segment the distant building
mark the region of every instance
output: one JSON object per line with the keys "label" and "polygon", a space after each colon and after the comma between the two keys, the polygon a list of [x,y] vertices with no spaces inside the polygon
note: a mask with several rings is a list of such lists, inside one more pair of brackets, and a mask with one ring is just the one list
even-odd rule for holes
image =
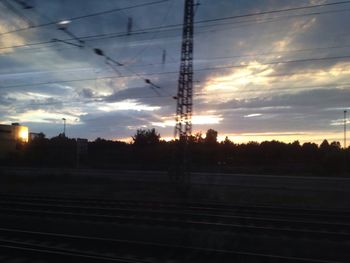
{"label": "distant building", "polygon": [[18,123],[14,123],[11,125],[6,125],[0,124],[0,158],[2,158],[6,157],[9,153],[18,151],[23,143],[27,143],[29,138],[29,132],[28,127],[19,125]]}

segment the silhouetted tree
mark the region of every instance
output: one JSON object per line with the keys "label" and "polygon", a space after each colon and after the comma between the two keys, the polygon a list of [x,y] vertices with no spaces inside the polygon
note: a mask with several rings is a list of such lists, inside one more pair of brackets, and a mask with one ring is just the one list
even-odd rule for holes
{"label": "silhouetted tree", "polygon": [[233,142],[227,137],[229,136],[226,136],[223,142],[224,145],[233,145]]}
{"label": "silhouetted tree", "polygon": [[[227,136],[223,142],[217,143],[218,132],[210,128],[206,133],[206,138],[203,138],[201,133],[197,133],[190,138],[189,152],[191,157],[192,169],[199,171],[218,171],[266,173],[291,173],[296,174],[303,173],[311,173],[319,175],[332,175],[343,174],[350,167],[344,164],[350,159],[350,148],[342,149],[339,142],[330,143],[325,139],[320,146],[314,143],[305,143],[301,146],[299,142],[285,143],[277,141],[251,142],[244,144],[234,144]],[[88,150],[85,167],[125,169],[167,170],[173,164],[179,144],[175,141],[166,142],[160,140],[160,134],[154,129],[139,129],[133,137],[133,144],[117,141],[107,140],[100,138],[88,143]],[[22,165],[75,167],[76,161],[77,145],[76,140],[62,135],[48,139],[41,134],[26,144],[19,154],[14,154],[1,162],[7,165]]]}
{"label": "silhouetted tree", "polygon": [[342,147],[341,146],[340,142],[336,141],[333,141],[330,145],[330,147],[336,150],[338,150]]}
{"label": "silhouetted tree", "polygon": [[323,152],[323,150],[328,150],[329,148],[329,142],[327,140],[323,140],[323,141],[320,146],[320,148]]}
{"label": "silhouetted tree", "polygon": [[217,140],[218,132],[212,129],[209,129],[206,133],[205,142],[209,144],[215,145],[217,142]]}
{"label": "silhouetted tree", "polygon": [[132,138],[134,142],[134,145],[139,146],[155,145],[155,144],[159,143],[160,139],[160,134],[156,132],[157,131],[153,128],[151,129],[138,129],[136,133]]}
{"label": "silhouetted tree", "polygon": [[46,136],[43,132],[39,132],[41,133],[38,133],[34,139],[35,140],[42,140],[46,138]]}
{"label": "silhouetted tree", "polygon": [[190,143],[203,143],[204,141],[203,137],[201,132],[198,132],[196,133],[189,138]]}
{"label": "silhouetted tree", "polygon": [[309,165],[314,165],[315,161],[318,159],[319,155],[319,149],[316,143],[304,143],[301,148],[302,161],[306,164]]}

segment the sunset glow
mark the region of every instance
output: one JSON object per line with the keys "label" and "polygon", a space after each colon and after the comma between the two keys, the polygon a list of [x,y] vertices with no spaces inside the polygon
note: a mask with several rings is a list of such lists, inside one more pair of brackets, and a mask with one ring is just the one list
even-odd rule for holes
{"label": "sunset glow", "polygon": [[[278,14],[271,13],[264,16],[257,16],[248,23],[243,18],[236,21],[234,27],[228,26],[233,20],[228,20],[226,25],[195,25],[194,54],[194,80],[193,131],[205,131],[211,128],[217,130],[221,139],[227,135],[237,141],[276,139],[284,141],[298,140],[319,142],[323,137],[332,140],[342,140],[342,117],[344,109],[349,109],[350,93],[350,51],[347,38],[347,11],[338,12],[334,20],[333,8],[326,6],[314,10],[294,11]],[[47,17],[53,17],[77,36],[98,35],[89,45],[104,52],[100,55],[78,47],[81,43],[77,40],[44,44],[34,44],[54,39],[65,39],[65,33],[61,30],[46,27],[4,34],[0,41],[1,64],[0,81],[0,114],[2,123],[18,122],[33,126],[36,131],[42,131],[50,137],[62,132],[62,118],[66,119],[73,136],[91,139],[98,137],[111,138],[129,138],[139,128],[155,128],[165,138],[172,138],[175,122],[176,101],[172,98],[177,94],[180,61],[181,31],[173,30],[161,32],[154,38],[133,34],[129,37],[99,39],[99,35],[125,31],[126,18],[107,15],[112,21],[107,22],[97,17],[89,19],[73,20],[68,18],[79,15],[75,4],[68,10],[58,3],[59,9],[51,8],[50,3],[44,1],[37,4],[41,10],[47,10]],[[202,6],[196,17],[198,21],[217,17],[227,17],[269,10],[303,6],[325,1],[274,1],[268,4],[259,1],[254,3],[220,0]],[[129,9],[128,17],[145,17],[146,10],[150,15],[138,22],[150,28],[161,25],[167,26],[181,23],[183,5],[179,2],[166,1],[159,5],[158,15],[169,9],[174,10],[162,20],[151,8]],[[28,26],[28,22],[17,16],[10,15],[5,6],[0,5],[2,15],[0,33]],[[91,11],[99,9],[98,3],[89,2]],[[33,14],[32,20],[38,22],[42,19]],[[120,6],[129,5],[127,1],[121,0]],[[113,1],[105,7],[115,8]],[[145,83],[146,78],[156,86]],[[167,55],[162,58],[163,50]]]}

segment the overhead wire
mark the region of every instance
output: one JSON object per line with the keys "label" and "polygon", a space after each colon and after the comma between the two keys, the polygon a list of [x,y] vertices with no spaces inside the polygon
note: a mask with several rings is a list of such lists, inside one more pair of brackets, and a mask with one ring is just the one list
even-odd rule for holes
{"label": "overhead wire", "polygon": [[[251,14],[247,14],[244,16],[254,16],[259,14],[263,14],[275,12],[284,12],[294,10],[298,10],[307,8],[311,8],[323,6],[327,6],[337,4],[342,4],[350,2],[350,1],[343,1],[341,2],[331,3],[320,5],[316,5],[304,7],[292,8],[281,10],[274,10],[266,12],[263,12]],[[269,65],[274,64],[303,62],[310,61],[315,61],[327,59],[333,59],[348,58],[348,56],[339,56],[341,57],[325,58],[319,58],[307,59],[292,61],[285,61],[287,62],[280,61],[268,63]],[[228,68],[237,67],[237,65],[232,65],[230,66],[216,67],[199,69],[196,71],[211,70],[223,69]],[[228,19],[237,18],[237,16],[233,16],[235,17],[228,17],[222,18],[219,20],[224,20]],[[131,71],[129,71],[136,75],[140,77],[137,72]],[[45,41],[47,42],[42,42],[39,44],[44,44],[52,41]],[[146,75],[154,75],[158,73],[149,73],[151,74],[146,74]],[[171,74],[171,72],[165,72],[165,74]],[[73,80],[76,81],[86,81],[84,80]],[[212,19],[210,20],[206,20],[209,21],[213,21]],[[238,17],[243,17],[243,15],[242,15]],[[219,19],[215,19],[216,22]],[[266,63],[265,63],[261,65],[266,65]],[[144,74],[142,73],[141,72],[142,77]],[[145,79],[141,77],[144,81]],[[129,77],[131,76],[127,76],[125,77]],[[49,83],[53,83],[55,82],[51,82]],[[39,84],[35,84],[33,85],[37,85]],[[163,2],[165,1],[160,1]],[[199,21],[202,22],[204,21]]]}
{"label": "overhead wire", "polygon": [[[264,56],[268,56],[282,54],[286,54],[302,52],[308,52],[324,50],[342,49],[346,48],[350,48],[350,45],[335,45],[333,46],[315,47],[299,49],[279,51],[268,52],[264,52],[249,54],[245,54],[229,56],[221,57],[223,56],[211,57],[199,57],[193,61],[195,62],[193,63],[197,63],[197,61],[209,61],[226,60],[234,58],[255,58]],[[138,67],[145,67],[162,65],[162,63],[144,63],[138,64],[134,63],[136,64],[129,64],[129,66]],[[167,62],[167,64],[173,64],[181,62],[177,60],[172,62]]]}
{"label": "overhead wire", "polygon": [[[161,23],[161,26],[163,26],[170,12],[174,2],[171,2],[168,7],[167,11],[166,11]],[[132,57],[129,61],[134,61],[136,58],[140,56],[148,49],[150,45],[146,45],[145,47],[140,50],[142,51],[140,51]],[[159,33],[159,31],[156,31],[153,36],[152,35],[149,41],[153,41]],[[125,63],[128,64],[130,63]]]}
{"label": "overhead wire", "polygon": [[[67,18],[67,20],[72,21],[80,20],[83,19],[97,16],[104,15],[125,10],[143,7],[160,4],[167,2],[172,0],[158,0],[160,1],[155,1],[126,7],[107,10],[102,11],[89,14],[83,15]],[[23,28],[21,28],[0,33],[0,36],[8,34],[15,33],[32,29],[37,28],[53,25],[56,25],[61,20],[56,20],[58,21],[53,21],[36,25]]]}
{"label": "overhead wire", "polygon": [[13,13],[19,17],[26,22],[29,26],[30,27],[32,27],[34,25],[33,21],[26,16],[20,12],[7,0],[1,0],[1,3],[8,9]]}
{"label": "overhead wire", "polygon": [[[285,54],[303,52],[315,51],[326,50],[339,49],[346,48],[350,48],[350,44],[348,45],[341,45],[322,47],[317,47],[300,49],[290,50],[281,51],[265,52],[249,54],[245,54],[229,56],[221,57],[223,56],[215,57],[200,57],[194,60],[194,63],[197,63],[197,61],[208,61],[225,60],[235,58],[247,58],[245,57],[254,58],[264,56],[268,56],[280,54]],[[142,64],[131,64],[131,66],[140,67],[161,65],[163,63],[146,63]],[[181,62],[179,61],[176,61],[172,62],[168,62],[168,64],[177,63]]]}
{"label": "overhead wire", "polygon": [[[239,21],[235,23],[229,22],[218,24],[201,25],[196,28],[200,28],[198,29],[209,27],[226,25],[237,24],[242,24],[234,27],[231,26],[223,29],[216,29],[204,31],[196,31],[195,35],[211,32],[217,32],[225,30],[232,29],[241,28],[245,26],[249,26],[255,24],[261,24],[266,23],[277,22],[286,19],[305,16],[311,16],[328,14],[344,12],[349,12],[350,9],[343,9],[341,10],[336,10],[304,14],[299,15],[283,16],[275,18],[270,18],[263,20],[257,20]],[[139,30],[134,31],[130,33],[119,32],[111,33],[96,34],[94,35],[80,36],[80,39],[87,41],[95,41],[108,39],[119,38],[134,36],[138,36],[155,33],[156,32],[168,32],[181,29],[181,24],[175,24],[171,25],[151,27]],[[51,40],[48,41],[44,41],[38,42],[28,43],[17,45],[6,46],[0,47],[0,50],[12,49],[21,48],[26,48],[27,51],[32,49],[27,47],[39,45],[46,45],[55,42]],[[75,39],[73,38],[62,39],[65,41],[70,41]],[[40,48],[47,48],[44,46]],[[157,29],[159,31],[153,31]]]}
{"label": "overhead wire", "polygon": [[[56,42],[60,42],[77,47],[81,48],[88,47],[98,55],[103,56],[106,58],[106,64],[108,65],[116,72],[121,76],[121,73],[109,62],[112,62],[119,66],[123,65],[122,64],[106,55],[99,49],[91,46],[86,43],[74,34],[64,26],[62,27],[58,27],[59,31],[60,30],[69,36],[73,38],[71,39],[74,40],[78,42],[79,44],[74,43],[64,40],[53,38],[52,41]],[[34,9],[34,13],[35,12],[40,16],[44,17],[47,21],[52,22],[52,19],[50,18],[46,15],[41,13],[37,10]]]}
{"label": "overhead wire", "polygon": [[[118,66],[122,66],[125,69],[130,72],[137,77],[142,80],[146,83],[150,85],[151,89],[157,94],[159,94],[157,90],[155,89],[160,89],[160,87],[156,85],[151,81],[148,79],[146,79],[141,76],[136,72],[129,68],[125,65],[124,64],[119,62],[107,55],[99,48],[98,48],[91,46],[84,41],[79,37],[74,34],[69,30],[65,27],[61,27],[63,28],[58,28],[60,29],[65,33],[70,36],[80,44],[81,45],[76,45],[73,43],[67,42],[63,40],[60,40],[64,43],[81,47],[81,48],[85,47],[89,47],[95,54],[105,57],[106,61],[106,64],[111,67],[114,71],[118,73],[118,75],[122,77],[123,76],[120,71],[115,68],[110,62],[114,62],[113,63]],[[45,15],[41,15],[44,16],[48,21],[52,20]],[[168,1],[170,0],[165,0],[162,2]]]}
{"label": "overhead wire", "polygon": [[[273,10],[258,12],[239,15],[225,17],[223,18],[216,18],[199,21],[196,21],[195,24],[210,22],[241,18],[247,17],[251,17],[261,15],[280,13],[288,12],[293,11],[297,11],[315,8],[340,5],[349,4],[350,1],[339,1],[337,2],[327,3],[296,7]],[[115,12],[136,8],[147,6],[154,5],[166,2],[171,0],[159,0],[161,1],[156,1],[127,7],[108,10],[79,16],[68,18],[66,20],[73,21],[83,19],[91,17],[98,16]],[[35,26],[23,28],[0,33],[0,36],[3,35],[17,32],[46,26],[56,24],[61,21],[56,21],[40,24]]]}
{"label": "overhead wire", "polygon": [[[311,58],[295,60],[275,61],[264,63],[258,65],[273,65],[293,63],[315,62],[316,61],[338,60],[339,59],[350,59],[350,55],[344,55],[342,56],[337,56],[317,58]],[[34,86],[39,85],[55,84],[62,83],[89,81],[95,80],[97,78],[83,78],[81,79],[64,80],[58,81],[51,81],[35,83],[27,84],[22,84],[6,86],[0,86],[0,90],[3,89],[18,87]],[[194,70],[194,72],[209,71],[237,68],[242,68],[249,67],[249,65],[243,65],[239,64],[237,65],[228,65],[215,67],[211,67],[201,68]],[[166,72],[142,73],[136,73],[144,80],[143,76],[165,75],[170,74],[177,74],[179,71],[168,71]],[[109,76],[101,77],[98,79],[110,79],[127,78],[134,77],[134,73],[130,75],[116,76]]]}
{"label": "overhead wire", "polygon": [[[100,34],[80,37],[88,41],[99,40],[109,39],[123,37],[133,35],[141,35],[145,34],[154,33],[153,29],[154,30],[159,30],[159,32],[164,32],[176,30],[180,30],[182,28],[182,24],[174,24],[170,25],[151,27],[135,31],[131,34],[127,35],[122,33],[112,33]],[[316,12],[304,14],[294,15],[282,16],[274,18],[270,18],[263,20],[251,20],[231,22],[227,22],[219,24],[215,24],[203,25],[198,26],[195,28],[203,28],[223,25],[242,24],[244,25],[233,27],[229,28],[240,28],[243,26],[252,25],[254,24],[276,22],[283,20],[286,18],[293,18],[305,16],[311,16],[327,14],[335,13],[346,12],[350,11],[350,9],[342,9],[340,10],[336,10],[320,12]],[[197,31],[196,34],[200,33],[203,31]],[[253,22],[249,24],[243,24],[249,22]],[[216,28],[215,31],[219,31]]]}
{"label": "overhead wire", "polygon": [[350,1],[341,1],[337,2],[327,3],[311,5],[298,7],[294,7],[282,9],[273,10],[267,11],[257,12],[239,15],[229,16],[221,18],[218,18],[208,19],[200,21],[196,21],[196,24],[211,22],[227,20],[235,19],[240,18],[251,17],[261,15],[271,14],[288,12],[292,11],[296,11],[309,9],[323,7],[339,5],[350,4]]}
{"label": "overhead wire", "polygon": [[[297,60],[284,61],[279,61],[260,64],[263,65],[269,65],[287,63],[311,62],[312,61],[330,60],[335,59],[350,58],[350,56],[333,56],[335,57],[321,58],[313,58]],[[227,69],[225,68],[239,67],[235,65],[231,65],[229,66],[225,66],[208,68],[204,68],[196,70],[197,71],[208,70]],[[292,8],[281,10],[277,10],[274,12],[283,12],[299,10],[303,7],[299,7],[301,8]],[[231,17],[221,18],[220,21],[225,20],[239,18],[244,17],[242,16],[233,16],[235,17]],[[211,19],[213,20],[207,20],[207,22],[199,21],[196,23],[202,23],[215,22],[220,20],[215,19]],[[345,83],[335,83],[333,84],[328,85],[332,87],[336,86],[345,85]],[[327,6],[332,5],[337,3],[327,3],[329,4],[317,5],[314,6]],[[139,77],[139,73],[128,70],[129,71]],[[208,94],[202,93],[195,93],[195,95],[206,95]],[[303,86],[305,87],[300,86],[299,88],[304,88],[306,87],[309,88],[313,86]],[[261,12],[260,15],[263,15],[269,13],[267,12]],[[138,98],[152,98],[150,97],[135,97]],[[346,3],[350,2],[350,1],[342,1],[342,3]],[[159,96],[156,97],[169,97],[167,96],[162,96],[158,94]],[[252,14],[249,16],[254,16],[259,14]],[[253,92],[250,90],[248,90],[244,92]],[[131,98],[129,97],[128,97],[124,99],[129,99]],[[323,88],[327,85],[322,85]],[[272,14],[272,11],[268,12]],[[318,13],[316,13],[311,14],[314,15]],[[140,75],[143,76],[142,72]],[[303,9],[307,8],[309,7],[305,7]],[[145,79],[141,77],[144,81]],[[277,88],[276,90],[281,90]],[[294,88],[290,88],[288,89],[292,89]],[[163,2],[165,1],[160,1]],[[339,1],[338,4],[340,3]],[[327,11],[330,12],[332,11]],[[79,80],[82,81],[84,80]]]}
{"label": "overhead wire", "polygon": [[[238,94],[242,94],[256,92],[263,92],[264,94],[268,94],[269,92],[284,91],[293,91],[300,90],[309,91],[315,88],[332,88],[337,87],[346,88],[350,88],[350,82],[344,83],[333,83],[318,85],[304,85],[293,87],[282,87],[271,89],[261,91],[261,88],[240,90]],[[92,103],[104,103],[108,100],[108,96],[98,96],[86,99],[78,99],[66,101],[50,101],[50,106],[57,104],[62,104],[78,103],[82,103],[86,104],[87,102]],[[117,102],[126,100],[147,99],[151,99],[164,98],[173,99],[173,97],[168,95],[160,95],[154,96],[149,95],[145,96],[122,96],[115,98],[111,102]],[[31,102],[31,105],[23,105],[22,108],[27,108],[31,106],[45,106],[49,104],[47,102],[35,103]],[[207,96],[213,94],[207,91],[208,92],[195,92],[194,94],[197,98],[201,96]],[[220,91],[220,93],[224,95],[227,94],[231,94],[235,91]],[[21,108],[19,105],[16,105],[16,109]],[[113,96],[114,96],[118,93],[114,93]]]}

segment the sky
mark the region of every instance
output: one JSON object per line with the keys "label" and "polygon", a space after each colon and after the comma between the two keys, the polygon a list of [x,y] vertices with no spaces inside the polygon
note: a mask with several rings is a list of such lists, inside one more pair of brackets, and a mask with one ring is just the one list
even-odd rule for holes
{"label": "sky", "polygon": [[[48,137],[56,136],[63,131],[63,117],[67,121],[66,136],[93,139],[99,137],[109,139],[128,140],[141,128],[155,128],[164,139],[172,139],[174,132],[176,102],[173,97],[177,92],[177,87],[182,35],[183,0],[60,0],[5,0],[0,2],[0,123],[5,124],[16,122],[29,126],[30,132],[43,132]],[[227,136],[235,142],[274,140],[289,142],[296,140],[320,143],[323,139],[343,141],[344,110],[350,110],[350,38],[348,26],[350,22],[350,1],[316,0],[202,0],[196,9],[194,29],[194,98],[193,133],[204,132],[210,128],[218,130],[220,140]],[[67,21],[66,31],[58,29],[58,21]],[[94,48],[102,50],[106,57],[95,55]],[[145,78],[157,85],[159,89],[145,83]],[[127,31],[130,17],[132,21],[131,30]],[[32,8],[23,9],[23,1]]]}

